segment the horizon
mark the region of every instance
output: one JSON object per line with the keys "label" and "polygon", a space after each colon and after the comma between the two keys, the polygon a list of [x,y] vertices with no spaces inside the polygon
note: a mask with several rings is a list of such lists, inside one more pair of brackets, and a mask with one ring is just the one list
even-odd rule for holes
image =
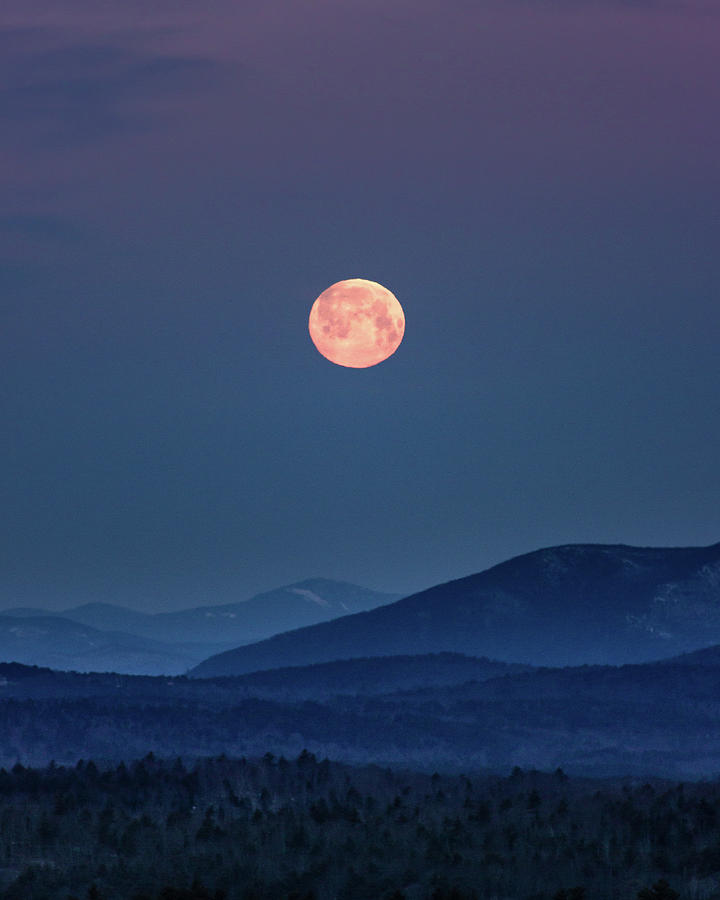
{"label": "horizon", "polygon": [[482,569],[466,573],[407,592],[386,590],[365,584],[359,584],[344,578],[330,578],[317,574],[279,585],[265,587],[254,593],[241,598],[217,602],[211,598],[208,602],[179,606],[164,605],[161,609],[147,609],[147,601],[142,601],[142,606],[132,605],[128,602],[111,602],[103,600],[91,600],[80,603],[60,603],[56,606],[8,605],[4,604],[0,609],[0,615],[5,610],[28,609],[42,609],[52,614],[77,609],[88,606],[108,606],[156,615],[239,604],[253,600],[266,594],[293,588],[308,582],[325,581],[365,589],[390,596],[397,595],[397,601],[456,581],[460,581],[488,571],[519,558],[547,551],[574,547],[621,548],[640,550],[666,550],[709,549],[720,546],[720,541],[714,541],[708,544],[677,544],[662,546],[616,542],[569,542],[544,546],[518,553],[510,557],[491,563]]}

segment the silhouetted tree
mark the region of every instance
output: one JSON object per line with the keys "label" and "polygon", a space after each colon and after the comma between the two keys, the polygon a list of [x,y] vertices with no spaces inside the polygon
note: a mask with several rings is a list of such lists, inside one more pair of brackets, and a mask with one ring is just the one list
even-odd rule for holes
{"label": "silhouetted tree", "polygon": [[655,883],[652,887],[643,889],[637,893],[638,900],[679,900],[680,894],[671,888],[669,884],[664,878]]}

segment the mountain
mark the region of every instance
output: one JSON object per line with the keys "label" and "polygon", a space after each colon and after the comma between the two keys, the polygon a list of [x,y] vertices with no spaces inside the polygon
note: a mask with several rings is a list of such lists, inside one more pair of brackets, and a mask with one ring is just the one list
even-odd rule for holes
{"label": "mountain", "polygon": [[257,670],[366,656],[454,652],[543,666],[580,665],[586,663],[618,664],[659,659],[720,642],[720,543],[704,548],[639,548],[620,545],[594,545],[578,544],[542,549],[512,559],[483,572],[430,588],[381,608],[294,631],[216,655],[194,668],[190,674],[199,677],[238,674]]}
{"label": "mountain", "polygon": [[[382,593],[348,583],[322,578],[313,578],[256,595],[247,600],[235,603],[191,608],[175,612],[149,614],[106,603],[92,603],[70,608],[54,613],[33,608],[12,608],[0,614],[24,617],[53,615],[101,630],[122,632],[167,643],[213,643],[224,647],[253,642],[281,632],[329,620],[347,614],[371,609],[397,600],[399,595]],[[208,652],[217,652],[217,647]]]}
{"label": "mountain", "polygon": [[704,666],[715,667],[720,666],[720,645],[714,645],[699,650],[677,656],[670,659],[662,661],[658,664],[667,665],[698,666]]}
{"label": "mountain", "polygon": [[32,665],[48,666],[59,670],[92,671],[117,671],[152,675],[181,673],[218,645],[205,643],[170,644],[120,632],[99,630],[63,618],[45,615],[23,618],[12,616],[0,616],[0,659]]}

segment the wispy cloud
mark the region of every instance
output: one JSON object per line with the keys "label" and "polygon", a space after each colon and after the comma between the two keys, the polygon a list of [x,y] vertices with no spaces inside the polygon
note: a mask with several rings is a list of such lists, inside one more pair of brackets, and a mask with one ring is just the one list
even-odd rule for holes
{"label": "wispy cloud", "polygon": [[61,43],[56,34],[44,29],[6,29],[0,31],[0,116],[5,124],[5,140],[26,150],[41,151],[103,140],[124,132],[135,133],[150,129],[160,113],[160,100],[165,103],[163,115],[168,115],[167,99],[209,88],[219,76],[220,65],[210,58],[157,53],[144,47],[109,39],[86,42]]}

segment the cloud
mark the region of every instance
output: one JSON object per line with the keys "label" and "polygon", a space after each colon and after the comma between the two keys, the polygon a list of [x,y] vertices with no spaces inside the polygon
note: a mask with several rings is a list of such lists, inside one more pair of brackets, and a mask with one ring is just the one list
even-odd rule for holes
{"label": "cloud", "polygon": [[121,133],[136,133],[151,129],[160,112],[160,102],[210,88],[220,76],[220,64],[206,56],[163,55],[128,41],[98,40],[91,42],[62,43],[62,36],[46,28],[0,29],[0,117],[3,121],[6,139],[26,150],[43,151],[102,141]]}

